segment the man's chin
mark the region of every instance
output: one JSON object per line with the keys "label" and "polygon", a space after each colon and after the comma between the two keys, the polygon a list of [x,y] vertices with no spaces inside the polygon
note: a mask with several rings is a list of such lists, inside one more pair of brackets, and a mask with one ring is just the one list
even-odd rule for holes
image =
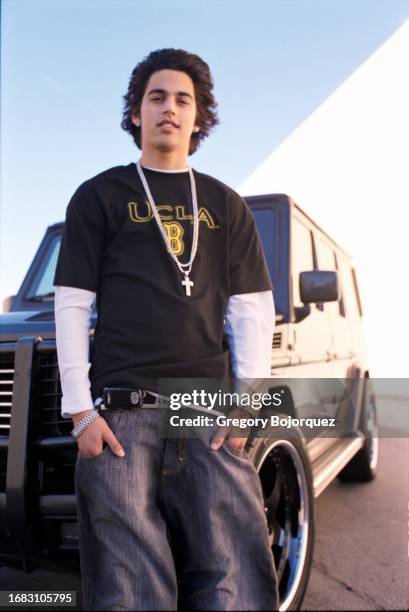
{"label": "man's chin", "polygon": [[165,152],[169,152],[178,151],[182,148],[180,142],[176,142],[175,140],[168,138],[170,139],[164,139],[155,143],[155,148],[160,151]]}
{"label": "man's chin", "polygon": [[168,143],[161,143],[156,147],[159,151],[168,153],[169,152],[177,151],[179,149],[176,146]]}

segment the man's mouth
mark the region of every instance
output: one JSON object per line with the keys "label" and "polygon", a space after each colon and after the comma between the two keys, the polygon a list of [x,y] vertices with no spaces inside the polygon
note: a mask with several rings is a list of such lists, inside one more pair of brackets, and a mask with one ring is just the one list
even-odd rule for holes
{"label": "man's mouth", "polygon": [[172,127],[177,128],[179,127],[176,123],[171,120],[163,120],[157,125],[160,127]]}

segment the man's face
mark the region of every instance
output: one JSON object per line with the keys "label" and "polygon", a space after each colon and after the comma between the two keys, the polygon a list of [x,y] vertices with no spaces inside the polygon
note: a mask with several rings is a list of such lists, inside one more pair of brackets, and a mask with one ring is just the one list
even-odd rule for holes
{"label": "man's face", "polygon": [[179,152],[187,156],[192,131],[197,130],[196,121],[197,111],[193,81],[185,72],[163,69],[152,74],[147,84],[141,103],[140,114],[132,116],[133,123],[141,125],[142,151],[152,148],[159,151],[168,152],[172,151]]}

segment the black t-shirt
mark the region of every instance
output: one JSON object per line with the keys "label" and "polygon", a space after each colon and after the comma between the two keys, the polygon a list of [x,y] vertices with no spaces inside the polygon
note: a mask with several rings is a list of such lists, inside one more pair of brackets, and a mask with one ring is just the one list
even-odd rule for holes
{"label": "black t-shirt", "polygon": [[[142,387],[156,390],[158,378],[225,377],[228,373],[228,359],[222,343],[225,307],[230,295],[270,290],[271,283],[252,214],[244,201],[236,192],[212,177],[193,171],[196,183],[199,213],[199,244],[189,279],[194,283],[189,297],[181,283],[184,278],[168,252],[147,199],[134,162],[126,166],[114,167],[83,183],[74,194],[67,208],[61,245],[53,285],[69,286],[96,292],[97,320],[90,373],[92,397],[96,399],[104,386]],[[193,232],[191,191],[188,172],[170,173],[144,169],[145,176],[174,250],[182,263],[189,261]]]}

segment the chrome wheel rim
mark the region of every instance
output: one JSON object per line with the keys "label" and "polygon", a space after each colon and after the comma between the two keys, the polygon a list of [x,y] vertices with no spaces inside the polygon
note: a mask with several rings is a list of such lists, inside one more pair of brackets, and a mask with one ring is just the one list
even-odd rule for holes
{"label": "chrome wheel rim", "polygon": [[269,532],[269,539],[275,562],[278,580],[280,599],[279,610],[283,611],[288,610],[294,599],[299,586],[305,565],[309,533],[310,501],[308,495],[308,488],[303,464],[297,449],[290,440],[279,440],[273,442],[263,454],[258,467],[259,474],[263,489],[266,514]]}
{"label": "chrome wheel rim", "polygon": [[374,398],[371,393],[367,405],[367,421],[366,425],[367,431],[368,449],[369,455],[370,469],[375,470],[377,466],[378,462],[379,452],[379,439],[377,422],[376,417],[376,411]]}

